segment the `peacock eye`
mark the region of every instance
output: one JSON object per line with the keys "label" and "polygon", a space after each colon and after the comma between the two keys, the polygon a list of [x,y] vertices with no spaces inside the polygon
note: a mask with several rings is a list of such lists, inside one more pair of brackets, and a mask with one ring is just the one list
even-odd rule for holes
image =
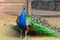
{"label": "peacock eye", "polygon": [[36,20],[33,21],[36,22]]}
{"label": "peacock eye", "polygon": [[36,18],[35,18],[36,20],[38,19]]}
{"label": "peacock eye", "polygon": [[40,22],[40,20],[37,21]]}

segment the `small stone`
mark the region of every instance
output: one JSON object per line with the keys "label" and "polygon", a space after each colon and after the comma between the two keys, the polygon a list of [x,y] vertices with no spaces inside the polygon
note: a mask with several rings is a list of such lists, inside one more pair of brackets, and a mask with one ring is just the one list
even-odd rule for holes
{"label": "small stone", "polygon": [[6,25],[5,23],[4,25]]}
{"label": "small stone", "polygon": [[48,2],[46,2],[44,1],[42,5],[42,9],[48,9]]}
{"label": "small stone", "polygon": [[57,6],[56,5],[56,10],[60,10],[60,2],[57,2],[56,4]]}
{"label": "small stone", "polygon": [[56,10],[60,10],[60,6],[59,4],[56,8]]}
{"label": "small stone", "polygon": [[60,0],[56,0],[56,1],[60,1]]}
{"label": "small stone", "polygon": [[49,5],[49,10],[54,10],[55,8],[55,3],[54,2],[50,2]]}
{"label": "small stone", "polygon": [[42,8],[42,2],[39,2],[37,8],[40,9]]}

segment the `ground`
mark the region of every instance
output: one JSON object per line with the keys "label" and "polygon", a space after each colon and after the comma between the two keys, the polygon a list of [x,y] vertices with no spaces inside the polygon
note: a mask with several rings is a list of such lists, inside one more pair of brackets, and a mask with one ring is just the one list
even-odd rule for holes
{"label": "ground", "polygon": [[[11,25],[16,25],[16,22],[15,22],[17,18],[17,16],[11,16],[11,15],[7,15],[7,14],[0,14],[0,40],[22,40],[17,35],[18,35],[18,33],[16,33],[16,31],[15,31],[11,28]],[[49,36],[44,36],[44,37],[36,37],[36,36],[32,37],[29,38],[30,40],[59,40],[60,38],[54,38],[54,37],[51,37],[51,36],[49,37]],[[60,21],[59,20],[60,18],[57,19],[57,18],[54,18],[54,20],[52,20],[53,18],[52,19],[51,18],[49,19],[47,18],[46,20],[49,20],[50,21],[50,19],[51,19],[52,22],[52,25],[54,23],[55,24],[55,23],[59,25],[60,24]],[[49,22],[50,24],[51,22]],[[58,23],[56,23],[57,21]]]}

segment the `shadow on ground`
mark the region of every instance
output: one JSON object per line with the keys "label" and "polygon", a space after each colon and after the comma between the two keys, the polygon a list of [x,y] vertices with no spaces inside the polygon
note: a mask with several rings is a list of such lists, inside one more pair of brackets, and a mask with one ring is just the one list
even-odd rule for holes
{"label": "shadow on ground", "polygon": [[[44,33],[41,31],[37,30],[33,28],[34,29],[30,29],[28,33],[29,36],[36,36],[39,37],[37,36],[41,37],[52,36],[52,35]],[[16,34],[14,34],[18,36],[17,37],[21,36],[19,34],[19,30],[17,29],[19,29],[17,25],[11,25],[11,27],[15,32],[16,30]]]}

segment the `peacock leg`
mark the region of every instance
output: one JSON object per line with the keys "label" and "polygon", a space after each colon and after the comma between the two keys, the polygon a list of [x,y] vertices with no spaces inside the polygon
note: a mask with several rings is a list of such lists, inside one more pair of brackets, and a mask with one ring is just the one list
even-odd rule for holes
{"label": "peacock leg", "polygon": [[28,40],[29,38],[28,34],[27,36],[27,31],[25,31],[25,40]]}
{"label": "peacock leg", "polygon": [[27,31],[25,31],[25,37],[27,37]]}
{"label": "peacock leg", "polygon": [[21,29],[20,38],[22,38],[22,31]]}
{"label": "peacock leg", "polygon": [[25,32],[25,39],[28,39],[29,38],[28,34],[29,28],[27,25]]}

